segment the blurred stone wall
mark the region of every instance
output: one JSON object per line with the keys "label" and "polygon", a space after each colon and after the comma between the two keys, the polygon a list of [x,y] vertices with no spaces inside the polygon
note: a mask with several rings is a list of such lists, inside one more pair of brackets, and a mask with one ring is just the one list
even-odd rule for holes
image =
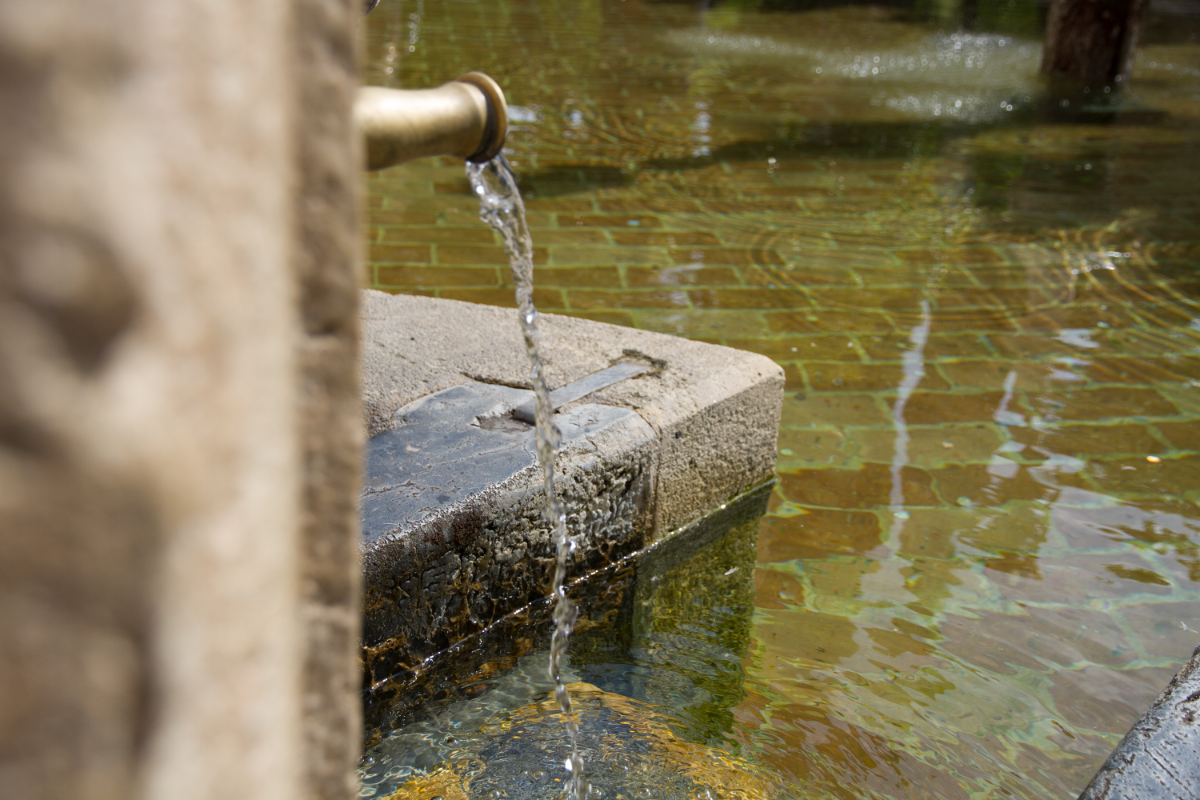
{"label": "blurred stone wall", "polygon": [[299,290],[300,326],[300,423],[303,466],[301,605],[306,641],[302,675],[307,796],[327,800],[357,796],[354,772],[362,746],[361,704],[359,524],[356,507],[364,427],[361,414],[358,367],[358,310],[362,235],[359,227],[362,157],[352,123],[352,104],[358,81],[355,32],[362,9],[362,0],[294,0],[298,146],[295,159],[298,184],[295,196],[296,238],[293,255]]}
{"label": "blurred stone wall", "polygon": [[0,798],[238,798],[350,797],[358,729],[356,700],[357,574],[353,503],[360,425],[354,365],[358,163],[347,111],[354,81],[353,32],[358,4],[332,0],[43,1],[0,4]]}

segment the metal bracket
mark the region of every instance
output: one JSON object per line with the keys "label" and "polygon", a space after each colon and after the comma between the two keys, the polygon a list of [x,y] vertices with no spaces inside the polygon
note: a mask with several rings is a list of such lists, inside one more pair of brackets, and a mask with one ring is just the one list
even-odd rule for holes
{"label": "metal bracket", "polygon": [[[651,370],[650,366],[634,362],[624,362],[589,375],[558,388],[550,393],[551,409],[556,411],[565,405],[623,380],[643,374]],[[513,418],[531,424],[535,424],[535,400],[530,400],[513,409]]]}

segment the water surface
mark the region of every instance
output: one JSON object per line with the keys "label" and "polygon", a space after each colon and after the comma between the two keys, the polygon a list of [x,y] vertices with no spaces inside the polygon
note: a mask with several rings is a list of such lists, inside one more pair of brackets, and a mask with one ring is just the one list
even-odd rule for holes
{"label": "water surface", "polygon": [[[741,568],[747,606],[655,606],[665,632],[640,646],[629,636],[572,655],[576,678],[651,709],[682,743],[714,749],[766,771],[801,797],[1074,797],[1200,639],[1200,196],[1200,20],[1183,5],[1154,4],[1121,115],[1072,124],[1050,121],[1039,105],[1040,8],[1034,3],[979,1],[975,29],[964,32],[955,3],[775,4],[728,2],[718,6],[631,0],[436,2],[388,0],[368,20],[368,80],[413,88],[437,85],[473,68],[489,72],[504,86],[515,116],[506,152],[522,183],[534,245],[537,308],[755,350],[782,363],[788,381],[779,446],[779,483],[756,533],[754,563]],[[459,164],[422,161],[370,177],[369,286],[513,306],[504,252],[478,217]]]}

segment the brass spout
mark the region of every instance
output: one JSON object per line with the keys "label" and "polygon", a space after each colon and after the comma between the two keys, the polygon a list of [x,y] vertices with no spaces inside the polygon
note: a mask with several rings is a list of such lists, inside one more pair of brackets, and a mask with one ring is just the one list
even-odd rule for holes
{"label": "brass spout", "polygon": [[453,156],[477,163],[487,161],[500,152],[507,133],[507,106],[503,92],[493,79],[482,73],[472,72],[438,88],[422,90],[403,90],[374,87],[361,87],[354,108],[354,118],[366,141],[367,170],[375,170],[423,157],[439,155]]}

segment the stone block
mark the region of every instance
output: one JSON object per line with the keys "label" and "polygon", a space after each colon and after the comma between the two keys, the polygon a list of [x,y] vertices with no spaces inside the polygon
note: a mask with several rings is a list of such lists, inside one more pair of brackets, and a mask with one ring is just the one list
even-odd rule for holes
{"label": "stone block", "polygon": [[[512,417],[511,410],[531,396],[528,359],[514,310],[368,291],[363,294],[362,364],[365,423],[371,435],[364,502],[364,656],[369,686],[375,686],[547,595],[555,548],[543,511],[544,493],[540,471],[533,462],[532,430]],[[540,341],[547,382],[555,389],[621,362],[636,361],[651,368],[565,405],[555,416],[566,441],[556,463],[556,485],[567,509],[569,530],[579,546],[571,574],[604,567],[667,537],[707,513],[772,479],[783,388],[783,371],[763,355],[570,317],[540,316]]]}

